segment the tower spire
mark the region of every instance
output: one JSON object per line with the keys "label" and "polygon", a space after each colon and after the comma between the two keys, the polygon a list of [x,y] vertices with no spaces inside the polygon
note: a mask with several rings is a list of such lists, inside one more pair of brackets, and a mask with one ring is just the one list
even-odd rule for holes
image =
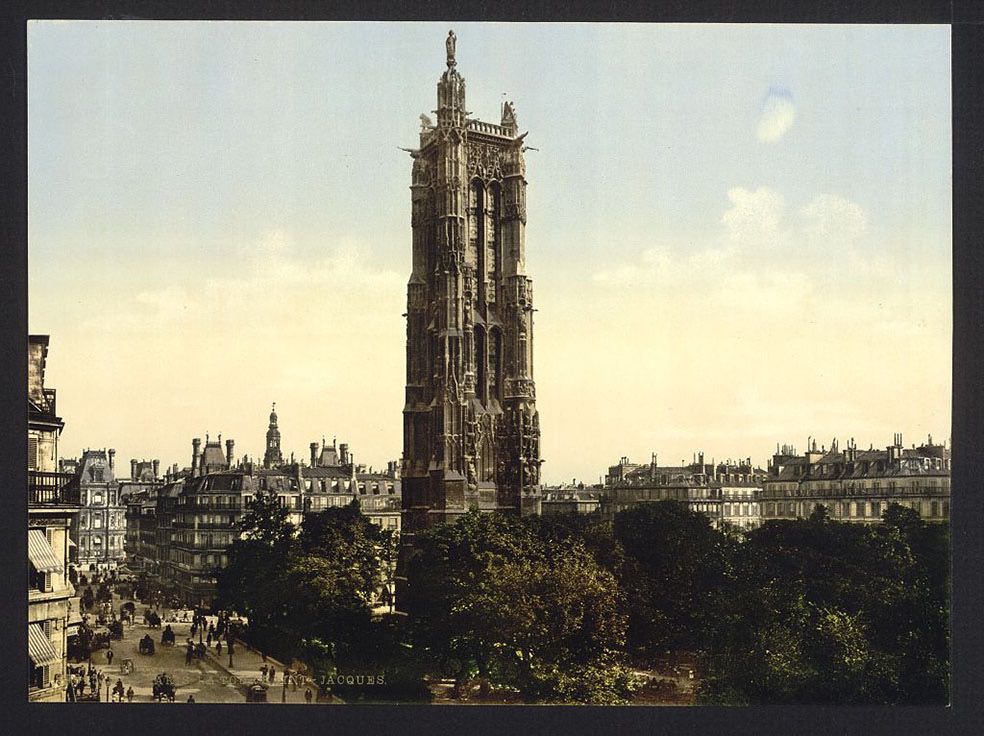
{"label": "tower spire", "polygon": [[264,467],[270,468],[283,463],[280,445],[281,441],[281,435],[278,426],[278,418],[275,408],[276,404],[273,401],[269,421],[268,430],[266,434],[266,446],[264,456]]}

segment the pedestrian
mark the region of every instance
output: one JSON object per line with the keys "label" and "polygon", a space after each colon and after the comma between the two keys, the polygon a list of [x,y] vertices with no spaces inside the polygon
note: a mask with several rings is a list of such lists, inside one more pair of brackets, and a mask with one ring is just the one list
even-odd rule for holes
{"label": "pedestrian", "polygon": [[113,689],[114,695],[119,699],[116,701],[122,703],[125,693],[124,687],[121,679],[118,679]]}
{"label": "pedestrian", "polygon": [[313,695],[311,689],[307,688],[304,695],[306,701],[309,705],[312,701]]}
{"label": "pedestrian", "polygon": [[266,680],[268,667],[265,663],[260,669],[261,673],[261,678],[262,680]]}
{"label": "pedestrian", "polygon": [[134,691],[131,685],[127,690],[126,695],[128,702],[132,703],[134,695]]}
{"label": "pedestrian", "polygon": [[206,638],[206,642],[208,647],[211,647],[212,641],[212,635],[211,631],[209,631]]}
{"label": "pedestrian", "polygon": [[192,643],[188,643],[186,650],[186,665],[190,665],[191,663],[194,651]]}
{"label": "pedestrian", "polygon": [[189,703],[195,703],[196,701],[194,699],[193,695],[189,695],[189,696],[186,702]]}
{"label": "pedestrian", "polygon": [[111,665],[114,654],[113,649],[109,648],[106,653],[107,663],[109,665]]}
{"label": "pedestrian", "polygon": [[275,667],[271,666],[269,672],[269,681],[272,683],[276,682],[275,681],[276,671]]}

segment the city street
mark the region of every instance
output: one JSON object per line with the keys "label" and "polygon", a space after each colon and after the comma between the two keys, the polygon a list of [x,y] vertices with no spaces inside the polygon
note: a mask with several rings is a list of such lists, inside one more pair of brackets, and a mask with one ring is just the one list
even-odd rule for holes
{"label": "city street", "polygon": [[[92,651],[92,667],[109,677],[110,690],[120,678],[125,689],[132,686],[134,693],[133,703],[157,702],[153,699],[153,679],[162,672],[171,675],[175,685],[175,703],[185,703],[190,695],[198,703],[246,703],[245,688],[260,678],[260,668],[265,664],[276,667],[276,680],[267,691],[267,702],[306,704],[303,687],[283,686],[283,664],[270,660],[263,662],[262,656],[237,642],[231,668],[224,643],[221,657],[215,655],[214,644],[203,661],[196,658],[187,666],[185,645],[190,635],[191,622],[168,622],[165,617],[160,629],[152,629],[142,623],[143,605],[137,604],[137,623],[125,626],[123,639],[112,642],[113,659],[111,665],[107,664],[107,648]],[[149,634],[154,643],[156,652],[150,656],[138,653],[139,640]],[[170,647],[161,646],[162,629],[169,623],[175,634],[175,645]],[[128,658],[133,664],[132,674],[123,675],[123,665]],[[101,692],[102,702],[106,702],[107,685],[104,679]],[[113,595],[114,610],[119,611],[121,600]]]}

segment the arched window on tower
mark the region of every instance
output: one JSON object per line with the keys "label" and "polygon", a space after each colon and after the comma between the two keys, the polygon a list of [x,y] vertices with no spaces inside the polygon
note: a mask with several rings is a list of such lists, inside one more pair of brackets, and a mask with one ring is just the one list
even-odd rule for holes
{"label": "arched window on tower", "polygon": [[470,183],[469,192],[468,229],[471,248],[476,255],[477,263],[477,271],[480,282],[484,281],[486,272],[485,250],[484,245],[484,228],[485,220],[484,216],[485,198],[484,186],[481,180],[476,178]]}
{"label": "arched window on tower", "polygon": [[[489,190],[487,239],[488,267],[492,279],[498,278],[500,267],[500,231],[499,226],[501,203],[501,190],[498,182],[493,182],[490,186]],[[490,289],[489,301],[495,301],[494,289]]]}
{"label": "arched window on tower", "polygon": [[500,329],[496,327],[491,330],[489,334],[488,347],[489,358],[488,359],[488,369],[489,375],[488,382],[490,395],[501,402],[502,400],[502,334]]}
{"label": "arched window on tower", "polygon": [[487,405],[489,397],[488,385],[488,355],[486,341],[486,333],[482,325],[475,326],[475,343],[477,375],[476,394],[483,405]]}

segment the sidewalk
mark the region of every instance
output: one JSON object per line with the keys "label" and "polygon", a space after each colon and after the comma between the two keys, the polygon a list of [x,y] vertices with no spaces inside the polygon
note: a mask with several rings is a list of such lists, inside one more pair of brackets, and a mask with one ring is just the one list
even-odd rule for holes
{"label": "sidewalk", "polygon": [[[263,665],[272,666],[276,669],[276,676],[273,685],[267,679],[267,702],[295,704],[307,704],[304,697],[305,687],[301,685],[288,685],[285,692],[283,685],[283,673],[286,668],[284,664],[268,656],[265,662],[261,654],[237,639],[232,660],[234,666],[229,667],[229,656],[225,647],[221,655],[216,655],[214,647],[208,650],[207,657],[210,663],[223,671],[232,678],[234,683],[245,696],[246,689],[261,678]],[[316,702],[317,688],[312,683],[309,687],[313,694],[312,703]],[[332,702],[343,702],[332,697]]]}

